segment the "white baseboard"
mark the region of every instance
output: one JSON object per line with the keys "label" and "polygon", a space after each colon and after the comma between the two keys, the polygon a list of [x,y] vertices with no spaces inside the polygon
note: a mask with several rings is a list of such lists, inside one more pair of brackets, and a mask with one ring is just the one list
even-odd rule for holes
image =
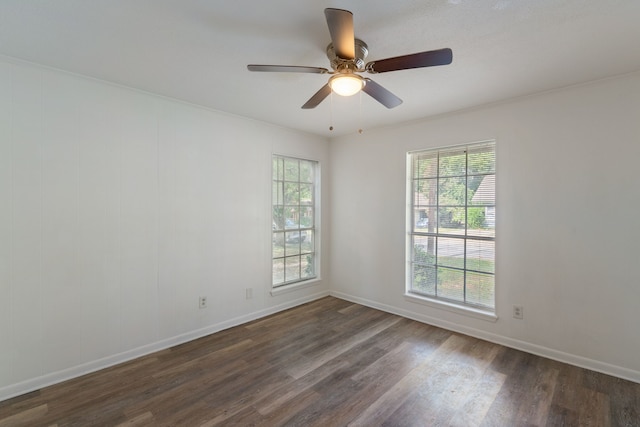
{"label": "white baseboard", "polygon": [[385,304],[336,291],[329,291],[330,295],[335,297],[390,313],[431,325],[463,334],[543,357],[616,377],[640,384],[640,372],[626,368],[568,353],[527,342],[499,335],[432,317],[422,314]]}
{"label": "white baseboard", "polygon": [[468,327],[374,301],[335,291],[323,291],[308,296],[231,319],[212,325],[111,356],[86,363],[0,388],[0,401],[14,397],[125,362],[236,326],[291,308],[322,298],[329,295],[366,306],[428,324],[547,358],[610,375],[640,384],[640,372],[556,350],[519,340]]}
{"label": "white baseboard", "polygon": [[124,352],[44,375],[21,382],[0,388],[0,402],[30,392],[103,369],[140,357],[209,335],[236,326],[325,297],[329,295],[328,291],[323,291],[311,295],[231,319],[196,330],[133,349]]}

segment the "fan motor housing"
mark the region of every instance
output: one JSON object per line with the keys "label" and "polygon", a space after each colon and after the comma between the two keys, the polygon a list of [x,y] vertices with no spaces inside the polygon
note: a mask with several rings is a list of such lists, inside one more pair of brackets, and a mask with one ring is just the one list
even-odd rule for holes
{"label": "fan motor housing", "polygon": [[354,70],[364,70],[365,60],[368,54],[368,47],[366,43],[361,40],[356,38],[355,41],[355,59],[346,59],[338,57],[334,48],[333,43],[331,43],[327,46],[326,53],[332,68],[337,71],[346,68]]}

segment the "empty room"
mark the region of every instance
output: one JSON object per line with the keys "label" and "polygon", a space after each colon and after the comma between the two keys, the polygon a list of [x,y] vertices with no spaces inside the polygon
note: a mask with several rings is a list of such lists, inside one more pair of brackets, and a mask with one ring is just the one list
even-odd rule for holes
{"label": "empty room", "polygon": [[640,3],[636,0],[436,0],[365,1],[258,0],[1,0],[0,5],[0,426],[640,426],[640,175]]}

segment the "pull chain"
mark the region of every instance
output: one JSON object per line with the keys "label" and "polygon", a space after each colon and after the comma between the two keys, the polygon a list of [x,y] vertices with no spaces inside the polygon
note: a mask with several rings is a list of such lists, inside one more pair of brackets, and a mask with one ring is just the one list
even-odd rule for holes
{"label": "pull chain", "polygon": [[363,133],[362,124],[363,122],[362,117],[362,89],[359,93],[359,118],[360,126],[358,130],[358,134],[362,134]]}
{"label": "pull chain", "polygon": [[333,123],[333,89],[330,94],[330,125],[329,130],[332,131],[334,130]]}

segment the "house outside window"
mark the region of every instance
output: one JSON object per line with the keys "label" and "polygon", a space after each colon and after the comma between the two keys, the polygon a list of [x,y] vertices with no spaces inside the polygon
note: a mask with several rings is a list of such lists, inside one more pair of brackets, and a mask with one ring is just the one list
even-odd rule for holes
{"label": "house outside window", "polygon": [[409,184],[410,202],[407,264],[407,294],[493,313],[495,306],[495,222],[496,215],[495,192],[495,141],[441,149],[428,150],[409,153],[410,177]]}
{"label": "house outside window", "polygon": [[317,278],[316,245],[317,231],[316,214],[316,181],[318,174],[318,163],[314,161],[274,155],[272,159],[272,284],[273,288]]}

